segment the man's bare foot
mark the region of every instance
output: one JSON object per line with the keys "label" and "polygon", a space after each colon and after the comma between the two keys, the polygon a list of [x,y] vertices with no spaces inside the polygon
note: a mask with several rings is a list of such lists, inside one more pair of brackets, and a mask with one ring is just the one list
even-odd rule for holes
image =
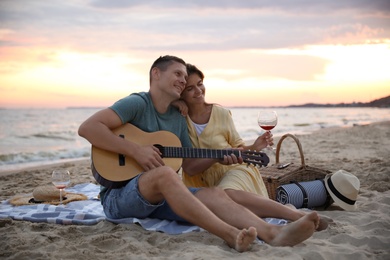
{"label": "man's bare foot", "polygon": [[275,246],[293,246],[298,244],[311,237],[315,230],[318,225],[319,218],[317,212],[312,211],[314,212],[310,212],[301,218],[296,221],[289,224],[285,226],[279,227],[281,226],[276,226],[277,230],[274,238],[269,241],[265,241],[269,244]]}
{"label": "man's bare foot", "polygon": [[248,251],[249,250],[252,243],[256,238],[257,236],[257,232],[255,228],[253,227],[249,227],[251,228],[241,230],[237,236],[236,241],[236,243],[234,249],[240,252]]}

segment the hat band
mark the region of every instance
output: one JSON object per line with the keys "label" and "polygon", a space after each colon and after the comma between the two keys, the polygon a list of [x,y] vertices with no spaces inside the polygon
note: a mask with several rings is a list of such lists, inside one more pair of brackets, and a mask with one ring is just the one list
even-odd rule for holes
{"label": "hat band", "polygon": [[353,205],[355,204],[356,200],[351,200],[343,195],[339,192],[338,191],[334,186],[331,180],[331,178],[328,178],[327,183],[330,189],[339,199],[348,204]]}

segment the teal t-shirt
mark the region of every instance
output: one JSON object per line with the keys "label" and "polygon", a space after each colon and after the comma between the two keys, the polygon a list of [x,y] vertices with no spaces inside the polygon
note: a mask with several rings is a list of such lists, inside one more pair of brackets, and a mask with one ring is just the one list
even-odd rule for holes
{"label": "teal t-shirt", "polygon": [[164,130],[174,133],[180,140],[183,147],[192,147],[192,145],[188,135],[187,124],[185,119],[176,108],[171,105],[166,113],[162,114],[156,111],[153,104],[149,92],[141,92],[132,94],[114,103],[110,108],[115,111],[122,121],[123,124],[130,123],[136,126],[140,129],[146,132],[154,132]]}
{"label": "teal t-shirt", "polygon": [[[155,109],[150,96],[149,92],[141,92],[139,93],[134,93],[116,102],[110,107],[120,118],[123,124],[130,123],[142,130],[146,132],[154,132],[164,130],[172,132],[180,139],[182,147],[192,147],[192,145],[188,135],[187,124],[186,120],[175,107],[171,106],[169,107],[167,113],[161,114]],[[102,202],[105,194],[108,189],[102,186],[101,187],[100,197]]]}

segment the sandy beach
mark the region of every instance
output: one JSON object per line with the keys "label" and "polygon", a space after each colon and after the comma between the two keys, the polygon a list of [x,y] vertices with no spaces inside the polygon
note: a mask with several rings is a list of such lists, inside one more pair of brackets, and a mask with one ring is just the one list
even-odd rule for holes
{"label": "sandy beach", "polygon": [[[335,171],[343,169],[357,176],[361,183],[356,212],[347,212],[334,204],[326,210],[319,211],[320,215],[333,219],[327,230],[315,233],[310,239],[294,247],[274,247],[267,245],[254,244],[249,252],[239,253],[229,247],[219,238],[207,232],[194,232],[178,235],[169,235],[164,233],[147,231],[135,224],[114,224],[107,221],[102,221],[95,225],[62,225],[13,220],[9,218],[0,219],[0,259],[96,259],[100,258],[117,259],[266,259],[390,259],[390,121],[345,128],[324,129],[309,135],[299,135],[307,165]],[[80,161],[42,167],[15,172],[0,173],[0,201],[7,200],[18,194],[31,193],[36,186],[51,184],[50,176],[54,167],[67,168],[71,173],[72,185],[94,182],[88,160]],[[281,153],[281,160],[300,162],[298,150],[293,140],[284,140]]]}

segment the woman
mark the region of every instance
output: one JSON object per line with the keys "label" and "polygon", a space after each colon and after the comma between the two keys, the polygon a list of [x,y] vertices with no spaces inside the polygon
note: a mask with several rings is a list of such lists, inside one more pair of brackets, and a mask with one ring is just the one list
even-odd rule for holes
{"label": "woman", "polygon": [[[299,219],[309,212],[298,210],[292,205],[284,205],[268,198],[268,194],[262,178],[257,167],[250,165],[242,164],[242,159],[233,155],[222,160],[210,159],[201,159],[197,164],[198,170],[196,171],[188,167],[182,176],[184,182],[187,186],[194,187],[208,187],[217,186],[223,188],[229,197],[237,203],[244,206],[261,218],[270,217],[279,218],[294,221]],[[259,151],[268,145],[273,145],[272,133],[267,132],[256,139],[252,145],[246,146],[236,130],[231,115],[230,111],[216,104],[210,104],[205,101],[205,87],[203,84],[204,74],[195,65],[187,64],[187,72],[188,76],[186,86],[181,95],[181,100],[176,101],[172,104],[179,108],[182,114],[186,116],[189,133],[193,147],[198,148],[223,149],[228,148],[236,148],[246,150]],[[320,218],[319,224],[317,231],[323,230],[327,228],[329,219],[325,218]]]}
{"label": "woman", "polygon": [[[182,93],[181,98],[185,103],[175,102],[181,111],[185,115],[188,111],[187,122],[190,137],[193,147],[198,148],[224,149],[229,148],[237,148],[245,150],[258,151],[266,147],[269,142],[272,146],[272,136],[268,133],[261,136],[250,146],[246,146],[244,142],[237,132],[229,110],[215,104],[210,104],[205,101],[205,87],[203,83],[204,75],[196,66],[187,63],[187,71],[188,75],[186,87]],[[183,174],[183,181],[187,186],[196,187],[208,187],[217,186],[223,188],[232,198],[235,195],[230,191],[239,190],[247,191],[268,198],[267,190],[257,167],[252,165],[243,164],[223,165],[221,162],[214,159],[204,159],[202,162],[204,166],[202,172],[196,172],[192,173],[188,171]]]}

